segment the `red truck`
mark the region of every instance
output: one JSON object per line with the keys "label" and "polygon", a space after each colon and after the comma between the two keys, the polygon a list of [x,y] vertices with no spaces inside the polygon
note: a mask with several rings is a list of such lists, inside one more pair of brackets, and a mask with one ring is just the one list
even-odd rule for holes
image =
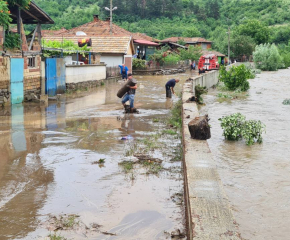
{"label": "red truck", "polygon": [[201,56],[198,63],[198,69],[200,69],[204,68],[209,71],[211,70],[215,70],[219,69],[219,65],[217,56],[214,54],[207,54],[202,56]]}

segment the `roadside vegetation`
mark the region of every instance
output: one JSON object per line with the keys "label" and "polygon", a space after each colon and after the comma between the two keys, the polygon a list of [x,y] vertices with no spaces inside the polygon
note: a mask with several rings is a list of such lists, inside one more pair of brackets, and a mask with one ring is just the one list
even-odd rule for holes
{"label": "roadside vegetation", "polygon": [[162,128],[156,133],[137,140],[129,140],[125,149],[124,154],[125,160],[119,163],[123,170],[125,174],[129,176],[131,180],[135,180],[135,173],[134,169],[139,169],[141,168],[146,171],[143,173],[150,175],[150,174],[157,175],[163,171],[171,171],[171,169],[164,168],[163,160],[155,157],[155,153],[158,152],[158,157],[161,153],[164,157],[168,150],[168,139],[172,139],[172,141],[176,141],[176,145],[172,145],[173,150],[170,158],[169,162],[176,162],[181,161],[183,156],[181,143],[180,143],[182,123],[181,116],[181,110],[182,102],[180,98],[176,104],[172,108],[169,116],[163,121],[155,118],[151,121],[154,123],[159,123],[162,121]]}
{"label": "roadside vegetation", "polygon": [[246,120],[246,117],[244,116],[240,113],[236,113],[228,116],[223,117],[218,120],[221,121],[221,126],[223,130],[223,136],[224,136],[226,140],[234,141],[238,141],[239,140],[244,139],[246,144],[248,145],[252,145],[256,142],[258,143],[262,143],[263,139],[262,138],[262,133],[265,132],[265,126],[261,121],[253,120]]}
{"label": "roadside vegetation", "polygon": [[286,99],[283,101],[283,105],[290,105],[290,99]]}

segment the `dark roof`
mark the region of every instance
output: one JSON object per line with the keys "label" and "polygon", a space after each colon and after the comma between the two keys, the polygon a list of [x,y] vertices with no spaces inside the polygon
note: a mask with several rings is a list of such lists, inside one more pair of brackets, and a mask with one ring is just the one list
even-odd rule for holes
{"label": "dark roof", "polygon": [[[28,9],[21,9],[21,14],[22,20],[24,24],[35,24],[39,23],[44,24],[54,24],[54,21],[50,18],[48,14],[46,13],[32,1],[31,1]],[[11,11],[12,23],[15,24],[17,23],[17,4],[9,9]]]}
{"label": "dark roof", "polygon": [[192,38],[184,37],[170,37],[172,38],[168,38],[160,41],[163,43],[173,42],[177,43],[180,39],[181,40],[189,44],[202,43],[210,43],[212,42],[203,38],[197,37]]}

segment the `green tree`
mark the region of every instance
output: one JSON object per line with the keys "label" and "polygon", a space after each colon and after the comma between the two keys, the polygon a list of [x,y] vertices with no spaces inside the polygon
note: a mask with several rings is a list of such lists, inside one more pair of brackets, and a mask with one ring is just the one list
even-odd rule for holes
{"label": "green tree", "polygon": [[219,73],[219,80],[224,83],[227,89],[231,91],[233,91],[239,88],[243,91],[247,91],[250,87],[249,83],[247,79],[250,79],[252,76],[251,70],[247,68],[243,63],[242,65],[235,67],[237,66],[233,66],[227,71],[225,67],[226,66],[221,66]]}
{"label": "green tree", "polygon": [[237,35],[239,36],[235,36],[231,41],[231,49],[234,54],[234,57],[238,57],[244,55],[248,56],[252,55],[253,52],[255,48],[256,44],[255,45],[255,40],[248,36]]}
{"label": "green tree", "polygon": [[202,52],[201,47],[189,46],[188,49],[179,48],[180,56],[181,60],[197,60],[195,61],[199,60],[199,59],[202,54]]}
{"label": "green tree", "polygon": [[279,69],[284,67],[283,61],[282,57],[281,57],[277,47],[275,44],[259,44],[261,45],[257,45],[253,54],[254,61],[256,66],[256,68],[263,70],[270,71],[275,71]]}
{"label": "green tree", "polygon": [[182,36],[185,37],[199,37],[201,36],[201,32],[195,27],[191,27],[189,28],[183,32]]}
{"label": "green tree", "polygon": [[239,25],[235,31],[235,34],[238,35],[248,36],[252,38],[256,41],[257,44],[267,43],[269,40],[270,32],[268,27],[267,27],[258,20],[254,20],[247,20],[245,24]]}

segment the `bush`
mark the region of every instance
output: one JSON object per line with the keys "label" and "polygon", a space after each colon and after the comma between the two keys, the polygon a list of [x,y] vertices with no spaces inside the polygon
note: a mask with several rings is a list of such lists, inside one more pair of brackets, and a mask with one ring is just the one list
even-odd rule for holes
{"label": "bush", "polygon": [[286,99],[283,101],[283,105],[290,105],[290,99]]}
{"label": "bush", "polygon": [[227,89],[231,91],[233,91],[239,88],[243,91],[247,91],[250,87],[249,83],[247,79],[253,78],[253,74],[250,69],[245,66],[243,63],[242,65],[238,66],[233,66],[227,71],[225,67],[221,66],[219,73],[219,80],[224,83]]}
{"label": "bush", "polygon": [[140,69],[138,70],[142,69],[146,69],[146,65],[145,62],[147,61],[139,59],[135,58],[137,59],[133,59],[132,66],[134,70],[137,69],[135,70]]}
{"label": "bush", "polygon": [[168,54],[164,59],[164,62],[168,64],[176,64],[181,60],[179,55],[174,53],[172,53]]}
{"label": "bush", "polygon": [[223,137],[224,135],[227,140],[237,141],[244,138],[247,145],[251,145],[255,143],[255,142],[262,143],[262,134],[265,130],[265,125],[261,123],[261,121],[252,120],[246,121],[246,117],[244,116],[240,113],[236,113],[231,115],[220,118],[219,121],[221,121],[221,126],[223,130]]}
{"label": "bush", "polygon": [[261,45],[256,46],[255,50],[253,54],[253,58],[256,66],[256,68],[266,71],[275,71],[279,69],[279,68],[283,68],[284,66],[283,60],[279,53],[278,48],[273,44],[259,44]]}

